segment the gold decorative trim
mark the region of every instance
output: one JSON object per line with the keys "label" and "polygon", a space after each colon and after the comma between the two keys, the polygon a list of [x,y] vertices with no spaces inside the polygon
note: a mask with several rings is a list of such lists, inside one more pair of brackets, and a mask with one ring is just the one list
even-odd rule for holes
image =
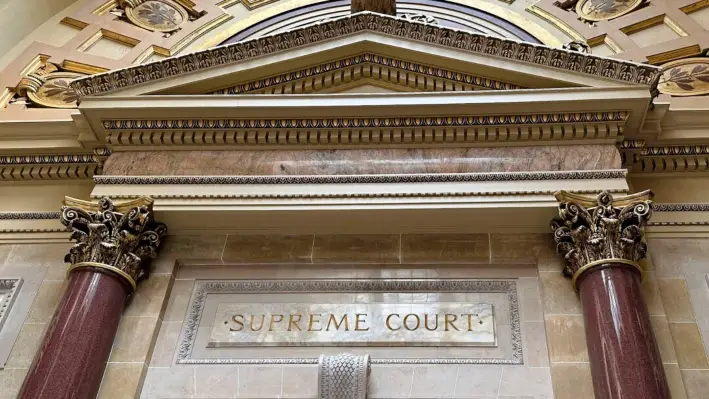
{"label": "gold decorative trim", "polygon": [[[579,17],[585,20],[595,22],[617,18],[630,13],[639,7],[645,0],[628,0],[629,5],[625,8],[615,12],[611,11],[604,14],[600,13],[599,7],[608,3],[606,0],[580,0],[576,5],[576,12]],[[589,10],[584,8],[592,2],[603,2],[600,6],[596,4],[591,4],[590,7],[597,14],[592,14]],[[609,8],[612,3],[610,3]]]}
{"label": "gold decorative trim", "polygon": [[[189,21],[189,15],[185,9],[180,5],[170,0],[122,0],[121,2],[124,8],[126,16],[134,25],[150,31],[165,32],[172,32],[179,29],[185,23]],[[143,21],[139,8],[148,2],[153,3],[161,3],[178,13],[180,16],[180,21],[178,24],[171,21],[175,26],[163,27],[156,23],[151,24]],[[160,16],[165,16],[164,14],[160,14]]]}
{"label": "gold decorative trim", "polygon": [[643,269],[636,263],[625,259],[617,258],[612,258],[608,259],[604,259],[592,262],[581,267],[573,274],[571,282],[573,288],[578,291],[577,281],[580,276],[586,272],[594,268],[606,264],[610,264],[613,268],[612,264],[619,264],[628,265],[633,267],[640,273],[641,281],[644,276]]}
{"label": "gold decorative trim", "polygon": [[561,31],[571,38],[576,41],[584,41],[585,39],[581,34],[574,29],[568,24],[559,18],[539,7],[539,6],[535,4],[528,7],[527,11],[554,26]]}
{"label": "gold decorative trim", "polygon": [[130,275],[116,267],[109,265],[101,263],[93,262],[82,262],[70,266],[67,272],[67,278],[69,274],[75,270],[85,268],[97,268],[105,270],[114,273],[123,278],[129,283],[132,288],[132,292],[135,292],[137,289],[137,283]]}
{"label": "gold decorative trim", "polygon": [[658,85],[658,90],[664,94],[669,94],[673,96],[696,96],[709,94],[709,57],[698,57],[678,60],[663,65],[660,78]]}
{"label": "gold decorative trim", "polygon": [[647,255],[647,246],[644,240],[644,229],[652,214],[652,192],[647,191],[615,198],[606,190],[597,195],[594,202],[590,197],[559,191],[555,195],[559,203],[559,215],[550,222],[557,246],[557,251],[565,260],[564,275],[572,278],[573,288],[578,289],[576,281],[585,272],[600,265],[617,263],[636,267],[642,274],[642,270],[636,263]]}
{"label": "gold decorative trim", "polygon": [[[590,197],[572,192],[561,190],[554,193],[554,195],[558,202],[572,202],[580,205],[584,207],[593,207],[597,205],[597,199],[594,197]],[[613,197],[613,204],[615,206],[622,207],[642,201],[650,201],[654,195],[651,190],[646,190],[641,192],[620,197]]]}
{"label": "gold decorative trim", "polygon": [[[151,208],[154,202],[153,198],[146,196],[138,196],[140,197],[118,203],[113,203],[116,212],[123,213],[127,213],[132,209],[138,207],[146,207]],[[63,204],[68,207],[76,207],[88,212],[99,212],[103,210],[99,202],[82,200],[66,196],[63,201]]]}

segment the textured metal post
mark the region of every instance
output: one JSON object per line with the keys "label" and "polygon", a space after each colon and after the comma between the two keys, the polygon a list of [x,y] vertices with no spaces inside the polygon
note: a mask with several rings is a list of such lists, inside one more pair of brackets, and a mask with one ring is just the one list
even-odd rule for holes
{"label": "textured metal post", "polygon": [[336,356],[330,356],[320,355],[318,365],[318,399],[366,399],[367,395],[368,382],[368,378],[370,371],[370,360],[369,355],[359,356],[344,353]]}
{"label": "textured metal post", "polygon": [[117,205],[105,197],[97,204],[67,198],[62,209],[61,222],[73,230],[72,238],[77,241],[65,259],[71,266],[68,273],[69,283],[51,322],[18,396],[23,399],[34,399],[95,398],[97,394],[127,297],[136,289],[136,283],[147,275],[149,260],[155,256],[155,251],[166,231],[165,226],[154,221],[152,213],[152,200],[145,198]]}
{"label": "textured metal post", "polygon": [[650,191],[615,199],[604,191],[595,200],[564,192],[556,193],[559,203],[559,218],[552,221],[557,247],[568,263],[563,273],[572,279],[572,284],[580,293],[585,322],[586,336],[595,396],[599,399],[623,399],[627,398],[664,399],[671,398],[658,348],[640,286],[642,269],[636,262],[645,256],[646,246],[643,241],[643,228],[651,213]]}
{"label": "textured metal post", "polygon": [[396,0],[351,0],[351,12],[354,13],[358,12],[367,11],[390,15],[396,15]]}

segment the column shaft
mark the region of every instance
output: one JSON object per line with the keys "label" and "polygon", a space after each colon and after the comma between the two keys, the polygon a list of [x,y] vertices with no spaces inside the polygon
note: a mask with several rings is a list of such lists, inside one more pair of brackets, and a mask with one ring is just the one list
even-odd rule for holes
{"label": "column shaft", "polygon": [[661,359],[645,302],[642,297],[639,272],[630,266],[619,264],[608,264],[599,266],[582,274],[579,278],[578,285],[584,313],[587,343],[595,395],[596,399],[623,399],[632,398],[655,399],[669,399],[670,395]]}
{"label": "column shaft", "polygon": [[86,268],[71,271],[67,288],[45,335],[43,343],[35,358],[19,394],[19,399],[38,399],[93,398],[97,395],[125,303],[130,287],[122,278],[109,272],[101,272]]}

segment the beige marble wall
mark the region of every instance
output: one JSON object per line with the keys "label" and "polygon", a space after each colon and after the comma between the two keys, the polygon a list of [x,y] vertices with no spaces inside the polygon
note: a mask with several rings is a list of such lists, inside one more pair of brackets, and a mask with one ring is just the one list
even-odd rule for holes
{"label": "beige marble wall", "polygon": [[[10,354],[4,369],[0,370],[0,399],[15,398],[31,363],[64,289],[66,268],[63,259],[69,248],[69,244],[19,244],[17,245],[0,245],[0,277],[22,277],[24,281],[8,319],[0,332],[0,335],[13,333],[9,340],[3,339],[3,345],[7,344],[11,346]],[[14,334],[19,328],[19,334]]]}
{"label": "beige marble wall", "polygon": [[667,316],[669,331],[676,350],[677,362],[686,391],[687,397],[691,399],[706,398],[709,391],[709,362],[707,358],[707,348],[709,348],[709,287],[707,277],[709,273],[709,239],[671,238],[673,239],[650,239],[648,243],[651,255],[651,261],[662,301]]}
{"label": "beige marble wall", "polygon": [[[583,325],[578,299],[567,280],[560,275],[561,264],[549,235],[468,235],[260,236],[191,236],[169,237],[154,265],[154,274],[144,282],[123,317],[99,398],[162,397],[178,398],[273,397],[314,397],[316,370],[311,366],[175,366],[172,359],[194,280],[207,275],[213,278],[238,278],[264,276],[272,278],[433,277],[474,276],[480,278],[518,277],[525,359],[525,366],[477,365],[410,365],[377,365],[372,375],[372,397],[483,397],[488,398],[549,397],[593,399]],[[650,239],[651,256],[643,287],[674,398],[702,399],[709,390],[709,367],[705,349],[709,330],[709,288],[705,279],[709,271],[709,239]],[[0,246],[0,277],[27,276],[16,307],[30,307],[4,370],[0,370],[0,398],[15,397],[64,288],[66,266],[62,260],[69,244],[21,244]],[[455,265],[463,263],[477,265],[463,269]],[[256,268],[253,263],[268,264]]]}
{"label": "beige marble wall", "polygon": [[180,263],[141,394],[141,398],[221,398],[234,397],[267,398],[283,397],[316,398],[317,369],[310,365],[176,365],[173,359],[195,279],[207,278],[226,279],[249,278],[442,278],[518,278],[525,364],[520,366],[494,365],[373,365],[371,377],[370,398],[433,397],[499,398],[553,398],[552,385],[536,267],[530,262],[509,262],[501,256],[491,262],[493,245],[488,234],[464,235],[375,235],[171,237],[162,253],[170,260],[159,260],[157,268],[169,267],[175,257]]}

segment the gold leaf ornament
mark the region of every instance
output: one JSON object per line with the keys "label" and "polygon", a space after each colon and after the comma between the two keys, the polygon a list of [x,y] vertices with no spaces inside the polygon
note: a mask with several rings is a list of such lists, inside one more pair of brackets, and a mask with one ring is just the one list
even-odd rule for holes
{"label": "gold leaf ornament", "polygon": [[582,19],[594,22],[598,21],[614,19],[629,13],[640,7],[644,0],[580,0],[576,6],[576,12]]}
{"label": "gold leaf ornament", "polygon": [[184,8],[170,0],[124,0],[122,2],[127,18],[134,24],[147,30],[161,32],[172,32],[178,30],[182,24],[188,21],[189,16],[187,12]]}
{"label": "gold leaf ornament", "polygon": [[660,78],[658,85],[658,90],[662,93],[674,96],[696,96],[709,94],[709,57],[698,57],[674,61],[663,65]]}

